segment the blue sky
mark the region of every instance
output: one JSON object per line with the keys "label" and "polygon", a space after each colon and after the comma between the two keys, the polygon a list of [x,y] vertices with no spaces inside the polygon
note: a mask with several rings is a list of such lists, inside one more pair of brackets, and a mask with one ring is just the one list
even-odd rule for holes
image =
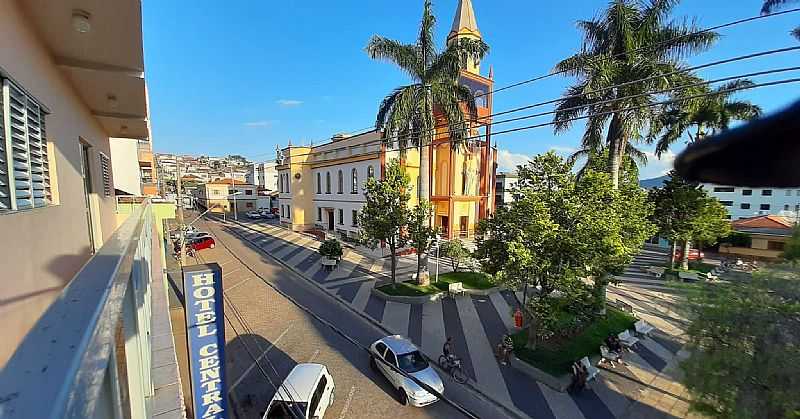
{"label": "blue sky", "polygon": [[[405,75],[388,63],[370,60],[363,49],[373,33],[411,43],[415,38],[422,5],[422,0],[383,1],[248,1],[172,0],[143,2],[146,75],[148,81],[154,147],[156,151],[214,155],[241,154],[256,160],[272,160],[276,145],[321,142],[338,132],[349,132],[372,125],[379,102],[393,88],[407,82]],[[478,25],[491,50],[482,67],[484,76],[493,65],[496,88],[549,72],[555,63],[578,50],[581,38],[575,27],[576,20],[591,18],[608,4],[603,0],[577,0],[564,7],[565,2],[517,0],[473,0]],[[713,49],[688,60],[693,65],[764,50],[798,45],[787,33],[800,21],[800,14],[790,14],[723,29],[721,40]],[[552,149],[565,154],[576,147],[583,128],[579,123],[569,132],[556,136],[548,126],[492,138],[499,145],[501,170],[510,169],[530,156]],[[694,16],[703,27],[757,15],[762,0],[684,0],[675,13],[675,17]],[[571,79],[555,77],[495,94],[494,112],[559,97]],[[798,51],[711,68],[699,73],[711,79],[798,64]],[[769,112],[777,110],[800,97],[800,85],[791,84],[743,92],[738,97],[753,101]],[[439,43],[443,44],[451,24],[457,0],[434,0]],[[671,163],[669,156],[660,162],[653,158],[642,171],[642,177],[659,176]],[[551,118],[543,117],[499,126],[495,130],[546,122]],[[758,82],[799,76],[796,72],[753,79]]]}

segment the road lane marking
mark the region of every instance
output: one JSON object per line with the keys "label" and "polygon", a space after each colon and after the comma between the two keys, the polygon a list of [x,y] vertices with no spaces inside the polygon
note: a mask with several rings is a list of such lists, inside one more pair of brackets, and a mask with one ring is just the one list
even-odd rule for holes
{"label": "road lane marking", "polygon": [[271,349],[281,340],[292,327],[291,323],[274,341],[270,343],[270,344],[262,353],[234,382],[229,388],[228,391],[229,395],[233,391],[236,386],[241,383],[251,371],[255,368],[257,364],[262,358],[266,356]]}
{"label": "road lane marking", "polygon": [[351,386],[347,397],[345,403],[345,405],[339,416],[339,419],[345,419],[349,410],[356,388],[355,386]]}

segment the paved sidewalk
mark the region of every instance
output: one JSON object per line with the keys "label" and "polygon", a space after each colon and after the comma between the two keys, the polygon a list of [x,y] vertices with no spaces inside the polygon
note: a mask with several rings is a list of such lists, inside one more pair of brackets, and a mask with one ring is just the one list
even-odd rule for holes
{"label": "paved sidewalk", "polygon": [[[333,271],[322,269],[317,251],[319,242],[312,238],[277,226],[261,223],[227,224],[229,229],[243,239],[255,244],[265,252],[282,261],[306,278],[319,284],[330,294],[339,297],[354,309],[363,313],[393,332],[408,337],[432,359],[437,359],[447,336],[453,336],[456,354],[463,360],[466,372],[475,387],[498,402],[535,418],[585,419],[687,417],[686,391],[675,382],[676,366],[679,357],[682,320],[672,311],[676,296],[623,281],[620,287],[609,287],[609,299],[621,299],[632,305],[638,315],[659,329],[653,338],[643,340],[626,359],[629,365],[601,371],[599,379],[580,395],[572,395],[558,392],[509,367],[501,367],[494,357],[494,349],[504,334],[512,329],[512,313],[518,302],[513,293],[506,291],[485,297],[465,296],[421,304],[406,304],[386,301],[370,294],[377,280],[387,279],[389,260],[375,260],[346,248],[340,267]],[[405,280],[416,271],[415,259],[402,257],[397,270]],[[643,269],[647,262],[658,260],[659,254],[645,251],[630,269]]]}

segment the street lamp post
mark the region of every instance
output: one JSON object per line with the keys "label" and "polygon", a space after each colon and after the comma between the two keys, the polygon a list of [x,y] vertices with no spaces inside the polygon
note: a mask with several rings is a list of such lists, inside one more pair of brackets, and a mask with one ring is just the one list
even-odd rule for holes
{"label": "street lamp post", "polygon": [[234,215],[235,221],[238,221],[238,211],[236,199],[237,192],[235,190],[235,181],[233,175],[233,169],[234,168],[230,167],[230,171],[232,190],[234,191],[233,196],[233,201]]}

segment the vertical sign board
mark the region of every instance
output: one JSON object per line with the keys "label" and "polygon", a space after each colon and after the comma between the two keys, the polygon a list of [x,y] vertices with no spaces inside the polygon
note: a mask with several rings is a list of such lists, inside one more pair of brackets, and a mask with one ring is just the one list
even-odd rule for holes
{"label": "vertical sign board", "polygon": [[225,419],[229,418],[227,406],[227,388],[225,375],[224,358],[225,339],[224,332],[224,308],[222,290],[222,269],[217,263],[188,266],[184,268],[183,279],[185,302],[185,311],[189,361],[190,362],[193,404],[196,419]]}

